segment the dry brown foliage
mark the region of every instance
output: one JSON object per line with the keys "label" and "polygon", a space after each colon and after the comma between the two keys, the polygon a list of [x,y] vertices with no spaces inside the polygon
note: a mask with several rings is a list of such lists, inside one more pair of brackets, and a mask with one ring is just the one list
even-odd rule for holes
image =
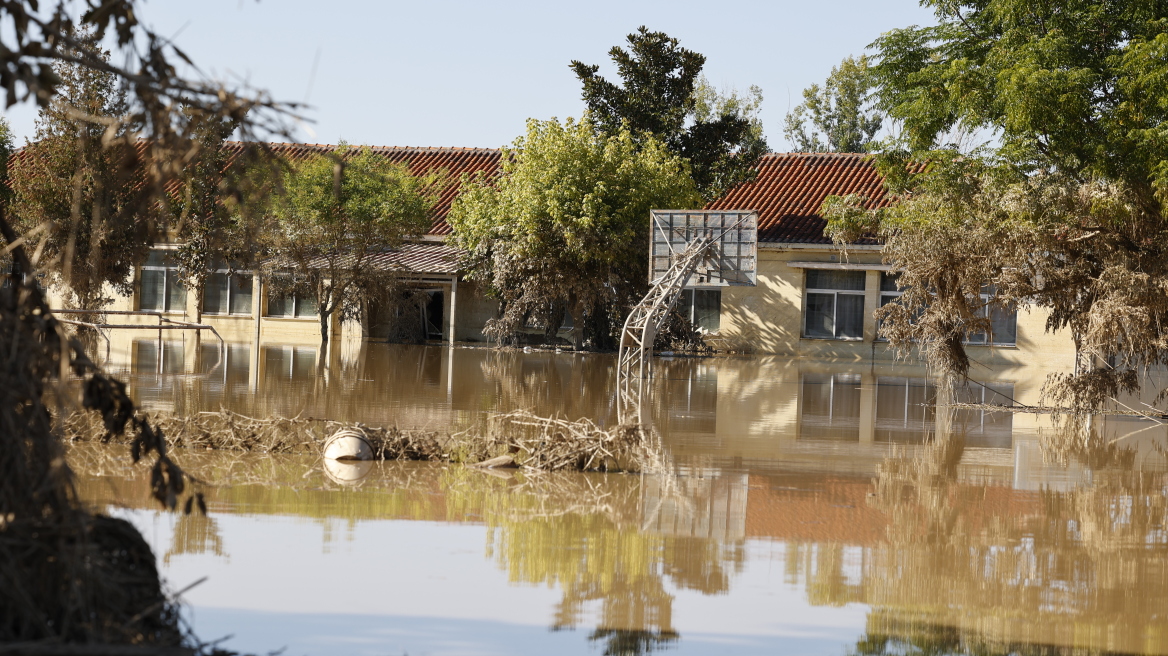
{"label": "dry brown foliage", "polygon": [[[227,411],[202,413],[188,417],[165,414],[156,415],[153,420],[171,448],[207,449],[280,454],[319,454],[326,438],[344,427],[358,430],[367,438],[377,459],[453,462],[472,464],[502,455],[510,455],[519,467],[544,471],[564,470],[645,472],[658,470],[662,458],[659,436],[640,425],[626,424],[607,430],[586,419],[574,421],[541,417],[526,411],[492,415],[482,422],[455,434],[370,426],[308,418],[253,418]],[[69,441],[103,441],[107,439],[99,418],[91,413],[74,413],[62,422],[65,435]]]}
{"label": "dry brown foliage", "polygon": [[970,365],[964,342],[968,335],[990,330],[986,308],[1037,307],[1048,311],[1047,331],[1066,330],[1076,345],[1076,370],[1050,377],[1045,391],[1049,400],[1083,413],[1098,410],[1121,393],[1138,391],[1148,381],[1140,375],[1168,362],[1168,228],[1157,206],[1121,184],[1050,174],[1026,176],[1007,174],[971,157],[933,163],[911,192],[904,191],[888,209],[868,210],[859,198],[831,198],[824,207],[832,237],[842,245],[873,234],[884,241],[884,257],[900,275],[901,299],[878,310],[882,334],[903,354],[917,349],[938,372],[964,378]]}
{"label": "dry brown foliage", "polygon": [[[67,408],[91,408],[101,434],[129,429],[134,459],[155,452],[152,468],[152,496],[173,509],[188,488],[182,470],[166,455],[166,445],[155,427],[137,415],[123,384],[108,377],[86,356],[81,342],[69,337],[51,313],[39,287],[21,276],[11,276],[0,292],[0,344],[4,344],[5,367],[0,368],[0,641],[52,641],[179,646],[183,640],[175,608],[162,592],[152,553],[135,529],[125,521],[92,514],[79,502],[53,415]],[[12,255],[23,271],[33,270],[22,248],[13,248]],[[0,231],[10,245],[17,239],[0,211]],[[78,390],[75,376],[84,381]]]}

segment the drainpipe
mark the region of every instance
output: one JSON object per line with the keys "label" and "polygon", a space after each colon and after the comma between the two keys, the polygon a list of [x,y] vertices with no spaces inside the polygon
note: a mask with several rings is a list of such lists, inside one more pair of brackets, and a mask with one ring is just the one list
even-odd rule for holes
{"label": "drainpipe", "polygon": [[451,277],[450,306],[448,336],[448,341],[451,346],[455,343],[456,319],[456,306],[457,284],[458,280],[457,275]]}
{"label": "drainpipe", "polygon": [[250,366],[249,385],[250,391],[254,393],[258,387],[260,355],[260,344],[262,313],[264,305],[264,282],[261,276],[257,271],[254,275],[253,293],[253,308],[252,306],[254,329]]}

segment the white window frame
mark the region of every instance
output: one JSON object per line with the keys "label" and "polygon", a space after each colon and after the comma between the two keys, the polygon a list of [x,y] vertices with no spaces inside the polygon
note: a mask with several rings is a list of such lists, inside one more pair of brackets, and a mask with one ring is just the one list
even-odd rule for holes
{"label": "white window frame", "polygon": [[[143,264],[139,269],[138,304],[138,310],[156,311],[169,314],[186,314],[186,302],[185,293],[183,308],[179,310],[167,309],[170,303],[172,276],[177,284],[182,285],[181,281],[177,281],[178,270],[177,266],[163,266]],[[157,309],[147,308],[142,308],[141,275],[145,271],[163,271],[163,296],[161,307]],[[173,249],[152,248],[155,250],[167,253],[173,252]]]}
{"label": "white window frame", "polygon": [[[719,287],[685,287],[681,293],[690,292],[690,302],[688,307],[689,311],[685,317],[694,328],[696,330],[702,334],[707,334],[720,331],[721,307],[721,293],[722,289]],[[711,292],[717,292],[719,301],[718,305],[719,309],[718,314],[718,318],[719,328],[712,331],[708,331],[698,326],[696,322],[696,291]]]}
{"label": "white window frame", "polygon": [[[967,336],[962,342],[967,345],[978,346],[1013,347],[1017,347],[1017,307],[1013,311],[1015,341],[1011,342],[1000,342],[995,340],[989,339],[985,341],[970,341]],[[894,291],[880,290],[879,294],[880,296],[879,307],[886,305],[885,298],[896,299],[903,295],[903,291],[899,289]],[[989,316],[990,308],[989,300],[993,294],[986,293],[982,293],[978,295],[982,303],[981,311],[983,316]],[[879,330],[880,327],[878,323],[876,337],[876,341],[887,341],[887,339],[881,336]]]}
{"label": "white window frame", "polygon": [[[866,305],[867,276],[864,272],[864,290],[846,290],[813,288],[808,285],[806,272],[805,272],[803,287],[803,309],[801,319],[801,329],[800,334],[803,339],[827,340],[857,342],[863,341],[863,321],[861,325],[861,335],[854,337],[838,336],[838,301],[840,295],[859,296],[862,302],[861,317],[865,316]],[[809,309],[809,297],[811,293],[822,294],[832,294],[832,336],[808,335],[807,330],[807,313]]]}
{"label": "white window frame", "polygon": [[[990,332],[985,341],[970,341],[967,335],[963,342],[968,345],[981,346],[1010,347],[1017,347],[1017,307],[1012,312],[1013,316],[1015,340],[1012,342],[1000,342],[993,338],[992,323]],[[982,293],[978,295],[982,303],[980,314],[988,319],[992,319],[990,314],[991,308],[989,301],[993,294]]]}
{"label": "white window frame", "polygon": [[[227,290],[227,301],[226,305],[228,312],[224,313],[202,309],[201,313],[214,316],[252,316],[254,309],[254,296],[257,292],[256,278],[253,271],[248,270],[236,271],[231,273],[229,269],[216,269],[209,272],[212,274],[222,274],[228,279]],[[244,276],[250,276],[252,279],[252,289],[253,301],[247,312],[238,313],[236,312],[231,312],[232,303],[233,287],[231,283],[231,277],[235,275]],[[206,300],[206,295],[204,289],[204,304]]]}
{"label": "white window frame", "polygon": [[319,320],[319,305],[316,314],[300,316],[298,314],[302,298],[301,294],[292,293],[284,296],[290,298],[293,303],[293,313],[289,315],[274,315],[270,314],[270,301],[273,294],[272,290],[268,290],[264,299],[264,311],[263,316],[266,318],[296,320],[300,320],[304,321],[311,320]]}

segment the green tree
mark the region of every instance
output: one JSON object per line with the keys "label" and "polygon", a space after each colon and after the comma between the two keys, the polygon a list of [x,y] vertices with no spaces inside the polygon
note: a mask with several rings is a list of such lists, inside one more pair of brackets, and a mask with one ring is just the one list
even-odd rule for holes
{"label": "green tree", "polygon": [[874,105],[872,77],[867,56],[856,58],[849,56],[832,70],[824,85],[813,84],[802,92],[804,101],[786,115],[784,134],[797,152],[865,152],[884,122],[882,114]]}
{"label": "green tree", "polygon": [[224,145],[236,126],[234,122],[212,118],[200,120],[195,130],[201,146],[193,159],[183,170],[181,190],[171,204],[176,223],[175,232],[182,245],[174,252],[184,286],[196,294],[196,321],[200,320],[206,282],[219,263],[247,261],[251,259],[254,241],[244,228],[243,213],[232,211],[231,195],[223,189],[229,183],[228,158]]}
{"label": "green tree", "polygon": [[269,285],[277,292],[306,294],[317,302],[322,344],[328,343],[330,318],[338,311],[346,318],[356,315],[367,296],[394,283],[394,273],[377,264],[378,255],[426,232],[435,200],[434,191],[442,181],[438,173],[414,177],[404,165],[395,164],[365,148],[350,149],[342,143],[334,157],[320,155],[309,158],[290,169],[284,181],[285,195],[276,202],[272,226],[266,231],[271,258],[267,264]]}
{"label": "green tree", "polygon": [[456,245],[468,253],[470,278],[482,281],[490,293],[503,302],[503,317],[488,323],[488,332],[501,341],[514,337],[531,320],[553,335],[568,312],[584,327],[583,338],[595,348],[609,348],[614,332],[613,320],[624,316],[625,308],[645,291],[648,265],[649,211],[654,208],[691,207],[701,202],[686,161],[669,152],[656,138],[636,138],[627,128],[611,136],[587,118],[580,121],[529,121],[526,135],[504,150],[502,175],[496,180],[480,176],[466,181],[449,214]]}
{"label": "green tree", "polygon": [[[843,199],[828,199],[833,234],[843,242],[862,231],[877,232],[887,240],[886,254],[914,294],[904,309],[888,308],[885,331],[903,348],[919,342],[946,369],[962,375],[968,366],[962,336],[987,327],[979,290],[992,290],[991,306],[1033,304],[1049,312],[1047,329],[1068,329],[1080,354],[1074,374],[1052,378],[1048,390],[1053,400],[1086,409],[1100,406],[1121,391],[1138,389],[1140,369],[1168,361],[1168,216],[1163,205],[1168,182],[1168,3],[1127,0],[1037,4],[1020,0],[950,2],[927,0],[938,16],[938,25],[894,30],[875,42],[880,105],[904,127],[898,140],[887,145],[879,161],[896,204],[883,212],[865,212]],[[990,131],[997,141],[967,153],[948,141],[955,132]]]}
{"label": "green tree", "polygon": [[621,82],[619,86],[598,75],[599,66],[573,61],[570,66],[582,83],[585,104],[597,126],[609,135],[616,135],[628,128],[639,142],[653,137],[664,144],[669,151],[688,160],[698,189],[706,200],[717,198],[739,183],[755,179],[758,159],[767,152],[767,145],[754,114],[761,99],[761,91],[754,86],[748,99],[733,97],[732,102],[711,102],[708,86],[703,90],[699,87],[700,73],[706,61],[705,56],[681,47],[677,40],[662,32],[650,32],[643,26],[627,37],[629,52],[616,45],[608,52],[617,67]]}
{"label": "green tree", "polygon": [[[86,310],[99,309],[111,300],[106,293],[106,284],[123,294],[132,294],[132,269],[144,256],[153,236],[146,218],[132,206],[134,179],[124,173],[135,166],[137,155],[129,145],[108,142],[130,128],[121,121],[127,110],[125,96],[115,76],[108,72],[67,62],[57,64],[53,70],[59,79],[58,94],[40,110],[36,125],[36,142],[25,146],[8,180],[14,195],[12,208],[17,230],[27,234],[39,228],[45,235],[40,266],[66,294],[66,304]],[[81,33],[79,45],[107,62],[110,54],[101,49],[93,33]]]}

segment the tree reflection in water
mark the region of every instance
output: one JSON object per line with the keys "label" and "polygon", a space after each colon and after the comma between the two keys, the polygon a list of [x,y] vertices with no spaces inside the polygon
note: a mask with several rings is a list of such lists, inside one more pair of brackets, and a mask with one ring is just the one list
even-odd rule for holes
{"label": "tree reflection in water", "polygon": [[855,649],[849,652],[849,656],[1125,656],[1122,653],[1048,644],[1010,643],[985,640],[955,627],[921,622],[889,620],[878,621],[884,628],[877,632],[870,631],[857,641]]}
{"label": "tree reflection in water", "polygon": [[1043,439],[1048,458],[1091,466],[1089,482],[1064,492],[1047,489],[1032,494],[959,479],[957,465],[966,451],[962,424],[939,421],[937,435],[913,456],[901,451],[881,464],[869,504],[887,515],[886,539],[864,555],[863,592],[847,600],[861,600],[874,607],[867,620],[867,634],[856,644],[856,654],[1026,654],[1163,653],[1168,650],[1163,614],[1168,605],[1168,512],[1165,472],[1135,469],[1133,453],[1094,433],[1090,423],[1077,420],[1061,424],[1073,434]]}
{"label": "tree reflection in water", "polygon": [[728,593],[732,574],[740,572],[745,562],[744,544],[703,537],[657,533],[641,530],[645,519],[644,476],[547,476],[510,480],[488,477],[473,471],[450,469],[444,482],[450,515],[460,515],[474,510],[484,518],[488,527],[487,553],[517,583],[553,585],[562,589],[562,598],[554,614],[553,630],[572,628],[582,623],[586,604],[600,602],[595,640],[606,640],[606,653],[621,654],[645,653],[678,639],[672,620],[673,595],[666,590],[666,583],[708,594]]}
{"label": "tree reflection in water", "polygon": [[604,641],[605,645],[604,656],[633,656],[650,653],[656,650],[667,649],[678,641],[679,635],[674,632],[657,632],[641,630],[611,629],[596,629],[589,637],[589,641],[594,642]]}

